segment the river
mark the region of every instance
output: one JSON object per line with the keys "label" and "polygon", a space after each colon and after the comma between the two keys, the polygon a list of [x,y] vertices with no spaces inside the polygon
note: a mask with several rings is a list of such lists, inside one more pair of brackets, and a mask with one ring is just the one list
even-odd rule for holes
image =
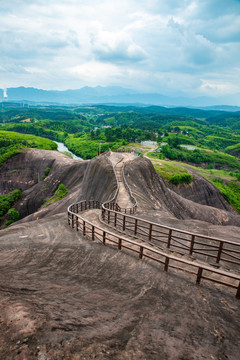
{"label": "river", "polygon": [[71,154],[73,159],[76,160],[83,160],[82,158],[77,156],[74,154],[62,143],[54,141],[57,145],[58,146],[57,149],[59,152],[67,152]]}

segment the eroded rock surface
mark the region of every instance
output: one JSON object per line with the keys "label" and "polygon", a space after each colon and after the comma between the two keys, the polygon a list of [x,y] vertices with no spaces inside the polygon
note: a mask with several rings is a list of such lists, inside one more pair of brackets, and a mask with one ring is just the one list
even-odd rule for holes
{"label": "eroded rock surface", "polygon": [[79,234],[68,227],[65,213],[32,222],[14,225],[0,233],[0,356],[1,360],[64,359],[99,359],[136,360],[180,359],[191,360],[228,359],[239,360],[240,322],[239,302],[228,289],[204,284],[198,288],[194,283],[194,279],[182,273],[177,274],[173,270],[168,273],[146,260],[140,261],[135,255],[82,238]]}
{"label": "eroded rock surface", "polygon": [[[23,190],[23,196],[13,207],[19,211],[22,221],[30,221],[36,219],[41,218],[50,214],[56,214],[66,210],[69,205],[83,199],[97,199],[100,201],[106,201],[116,189],[116,181],[111,164],[103,157],[95,158],[90,161],[83,161],[73,160],[69,157],[55,151],[51,151],[32,149],[32,150],[22,153],[7,161],[0,169],[0,193],[3,194],[11,191],[14,189],[19,189]],[[68,188],[68,193],[65,198],[43,209],[44,200],[53,196],[61,182]],[[50,174],[43,180],[41,180],[46,168],[50,167]]]}
{"label": "eroded rock surface", "polygon": [[[0,233],[0,360],[56,360],[60,359],[73,360],[87,359],[146,360],[208,360],[239,359],[240,327],[240,302],[234,297],[235,292],[221,286],[204,283],[199,288],[191,276],[171,270],[167,273],[159,266],[146,259],[140,261],[136,255],[125,250],[119,251],[113,246],[104,246],[83,237],[67,225],[66,206],[83,199],[108,200],[116,190],[116,181],[111,164],[103,156],[84,162],[75,161],[55,152],[33,150],[19,156],[20,162],[16,163],[17,157],[9,160],[1,170],[2,190],[8,192],[24,183],[24,197],[16,205],[17,210],[25,209],[27,216]],[[143,157],[126,164],[126,178],[139,204],[139,216],[159,223],[220,237],[226,236],[239,241],[239,216],[225,204],[220,195],[216,208],[210,205],[206,195],[204,201],[192,196],[193,189],[188,188],[178,193],[168,188],[164,182],[155,172],[150,162]],[[69,188],[69,194],[63,199],[37,212],[45,196],[52,196],[60,182]],[[36,175],[47,167],[51,168],[50,175],[42,182]],[[17,163],[21,171],[14,179],[9,175],[16,174]],[[44,185],[48,189],[44,195],[42,189]],[[210,195],[214,206],[214,196]],[[199,194],[207,193],[204,189]]]}

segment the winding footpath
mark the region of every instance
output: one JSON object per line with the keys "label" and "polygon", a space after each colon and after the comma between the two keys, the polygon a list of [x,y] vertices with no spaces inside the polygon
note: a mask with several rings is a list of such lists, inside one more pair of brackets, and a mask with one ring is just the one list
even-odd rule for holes
{"label": "winding footpath", "polygon": [[125,186],[123,179],[123,169],[124,165],[127,161],[134,160],[137,156],[133,153],[117,153],[111,152],[109,158],[115,171],[116,176],[118,184],[118,194],[116,199],[116,203],[120,206],[121,209],[127,209],[132,207],[133,205],[128,192]]}
{"label": "winding footpath", "polygon": [[133,197],[126,181],[124,173],[124,166],[127,161],[134,160],[137,156],[133,153],[115,153],[110,151],[104,155],[112,164],[117,180],[118,188],[114,196],[106,203],[102,204],[97,201],[83,201],[77,204],[71,205],[68,209],[68,224],[92,240],[99,241],[106,245],[116,246],[118,250],[130,251],[137,253],[140,259],[147,262],[151,261],[163,265],[164,271],[168,271],[170,267],[174,271],[182,271],[188,273],[192,276],[196,277],[196,283],[199,285],[202,279],[232,288],[237,290],[236,297],[240,300],[240,276],[239,272],[240,262],[240,244],[238,243],[216,238],[211,238],[198,234],[191,233],[149,222],[132,215],[136,210],[136,201]]}

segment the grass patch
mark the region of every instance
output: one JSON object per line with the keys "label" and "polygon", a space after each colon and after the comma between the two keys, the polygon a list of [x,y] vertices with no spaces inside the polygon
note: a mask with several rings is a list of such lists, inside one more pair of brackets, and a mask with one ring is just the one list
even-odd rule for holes
{"label": "grass patch", "polygon": [[44,205],[42,206],[43,208],[51,204],[52,203],[62,199],[63,197],[67,195],[68,191],[64,184],[59,184],[59,185],[53,196],[48,199],[45,199]]}
{"label": "grass patch", "polygon": [[67,151],[65,151],[61,152],[61,153],[71,158],[73,158],[73,157],[72,153],[71,153]]}
{"label": "grass patch", "polygon": [[5,147],[17,144],[19,143],[26,146],[26,147],[43,149],[50,150],[56,150],[57,148],[57,144],[51,140],[37,136],[33,135],[20,134],[20,133],[8,131],[0,131],[0,148]]}
{"label": "grass patch", "polygon": [[172,177],[177,176],[189,175],[187,171],[184,167],[178,166],[174,163],[166,161],[161,161],[162,165],[156,164],[154,164],[154,167],[157,173],[161,175],[164,179],[169,179],[167,180],[171,181]]}
{"label": "grass patch", "polygon": [[184,184],[190,184],[192,182],[193,178],[194,177],[190,174],[176,174],[178,175],[173,175],[170,180],[172,184],[173,183],[175,185],[186,183]]}
{"label": "grass patch", "polygon": [[50,150],[54,150],[58,147],[52,140],[47,139],[32,135],[26,135],[13,132],[9,131],[0,131],[0,166],[6,161],[10,158],[18,154],[28,148],[36,148]]}
{"label": "grass patch", "polygon": [[220,169],[208,169],[201,167],[188,164],[187,164],[183,162],[174,161],[157,159],[152,153],[150,153],[146,156],[155,161],[156,163],[156,161],[166,166],[173,171],[175,166],[176,167],[181,168],[192,169],[196,171],[198,175],[199,175],[210,181],[212,179],[217,177],[222,179],[224,180],[235,181],[239,181],[240,171],[238,170],[230,171],[232,170]]}
{"label": "grass patch", "polygon": [[50,169],[51,168],[46,168],[44,174],[45,175],[43,175],[41,180],[43,180],[49,175]]}
{"label": "grass patch", "polygon": [[[240,160],[234,156],[229,155],[216,150],[204,149],[195,148],[194,150],[190,150],[182,147],[170,147],[168,144],[161,147],[161,152],[162,153],[158,154],[159,158],[166,158],[172,160],[195,164],[199,164],[199,166],[204,166],[207,168],[210,164],[214,167],[222,168],[223,167],[231,169],[240,169]],[[153,152],[149,157],[155,156]]]}
{"label": "grass patch", "polygon": [[240,187],[237,183],[233,181],[225,183],[220,178],[216,178],[211,181],[216,187],[217,187],[221,194],[225,197],[229,204],[233,206],[239,213],[240,211]]}
{"label": "grass patch", "polygon": [[195,170],[201,176],[213,184],[220,192],[225,198],[231,206],[240,212],[240,186],[235,182],[238,178],[238,172],[236,169],[235,172],[223,170],[211,169],[206,169],[197,167],[183,163],[173,161],[169,161],[159,160],[159,164],[160,163],[164,165],[154,164],[155,169],[162,177],[171,181],[171,178],[177,175],[181,175],[188,174],[185,168],[190,168]]}

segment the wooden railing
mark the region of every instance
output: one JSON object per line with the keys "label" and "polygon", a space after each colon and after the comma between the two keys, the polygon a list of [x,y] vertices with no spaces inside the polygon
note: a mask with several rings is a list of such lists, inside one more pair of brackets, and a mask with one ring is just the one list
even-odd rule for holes
{"label": "wooden railing", "polygon": [[125,173],[124,172],[126,163],[125,162],[122,170],[122,174],[124,185],[126,189],[127,190],[131,201],[133,205],[131,208],[127,209],[125,209],[125,213],[127,213],[131,215],[131,214],[135,214],[137,209],[137,202],[135,197],[134,197],[128,184],[125,177]]}
{"label": "wooden railing", "polygon": [[[97,225],[84,218],[80,212],[90,209],[101,209],[102,205],[100,202],[91,200],[89,201],[83,201],[68,207],[68,224],[77,231],[80,231],[83,235],[88,237],[93,240],[100,240],[104,245],[111,244],[115,244],[119,250],[125,249],[137,253],[140,259],[147,258],[158,263],[163,265],[164,272],[170,268],[192,274],[196,279],[196,283],[199,285],[202,279],[229,287],[237,290],[236,295],[237,299],[240,299],[240,275],[228,271],[224,271],[196,261],[187,260],[154,248],[148,245],[132,240],[118,234],[116,234]],[[107,217],[109,217],[113,214],[119,214],[118,212],[107,210]],[[130,216],[121,214],[125,219]],[[104,210],[104,218],[106,215],[106,210]],[[135,219],[131,215],[130,218]]]}
{"label": "wooden railing", "polygon": [[[116,200],[119,193],[119,187],[117,182],[117,189],[113,197],[109,200],[103,204],[103,208],[113,210],[130,215],[135,213],[137,209],[137,202],[130,189],[126,180],[124,173],[124,166],[122,170],[121,168],[121,173],[123,181],[125,187],[128,192],[130,199],[133,205],[132,207],[126,208],[122,208],[117,204]],[[113,169],[117,181],[118,177],[115,169],[117,164],[121,162],[122,158],[118,161],[118,162]],[[106,158],[108,162],[112,165],[112,164],[108,157],[109,153],[106,153]]]}
{"label": "wooden railing", "polygon": [[[117,183],[116,190],[113,196],[105,202],[106,208],[113,209],[117,211],[119,211],[120,208],[116,202],[117,197],[119,192],[119,190],[118,181]],[[110,153],[110,151],[107,151],[105,155],[106,160],[108,161],[111,166],[112,166],[112,164],[108,157]],[[117,182],[117,175],[114,167],[113,166],[113,171]],[[117,206],[114,207],[112,206],[113,204]],[[120,162],[122,159],[119,160],[119,161]]]}
{"label": "wooden railing", "polygon": [[118,230],[125,232],[125,233],[167,249],[183,254],[193,255],[200,259],[210,263],[229,265],[234,268],[239,269],[240,263],[240,243],[216,238],[203,235],[173,228],[162,225],[142,219],[130,215],[126,215],[118,212],[113,208],[109,209],[104,206],[102,206],[102,220],[107,224],[113,226]]}

